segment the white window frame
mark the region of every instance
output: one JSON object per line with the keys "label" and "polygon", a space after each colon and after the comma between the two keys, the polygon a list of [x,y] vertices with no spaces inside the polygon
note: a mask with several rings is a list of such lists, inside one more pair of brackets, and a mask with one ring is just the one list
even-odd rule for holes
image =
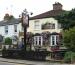
{"label": "white window frame", "polygon": [[37,21],[34,21],[34,28],[35,30],[39,30],[40,29],[40,25],[39,20],[35,20]]}
{"label": "white window frame", "polygon": [[[34,46],[42,46],[43,42],[43,40],[42,36],[34,36]],[[37,42],[37,43],[36,44],[36,42]],[[40,42],[42,43],[39,43]]]}
{"label": "white window frame", "polygon": [[[58,35],[51,35],[50,40],[50,46],[56,46],[57,44],[58,39],[57,38]],[[52,37],[54,37],[54,39],[53,41]],[[54,44],[52,42],[54,41]]]}

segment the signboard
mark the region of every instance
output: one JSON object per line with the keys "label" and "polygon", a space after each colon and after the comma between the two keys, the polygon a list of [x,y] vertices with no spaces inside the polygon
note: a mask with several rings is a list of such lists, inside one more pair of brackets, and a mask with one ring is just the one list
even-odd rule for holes
{"label": "signboard", "polygon": [[22,25],[25,27],[25,26],[29,26],[29,16],[23,13],[22,15],[23,19]]}

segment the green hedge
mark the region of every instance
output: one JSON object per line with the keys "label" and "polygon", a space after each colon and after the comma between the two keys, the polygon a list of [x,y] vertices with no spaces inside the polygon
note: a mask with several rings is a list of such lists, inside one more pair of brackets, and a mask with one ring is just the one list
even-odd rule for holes
{"label": "green hedge", "polygon": [[66,51],[64,58],[64,62],[68,63],[75,62],[75,52],[69,51],[67,53]]}

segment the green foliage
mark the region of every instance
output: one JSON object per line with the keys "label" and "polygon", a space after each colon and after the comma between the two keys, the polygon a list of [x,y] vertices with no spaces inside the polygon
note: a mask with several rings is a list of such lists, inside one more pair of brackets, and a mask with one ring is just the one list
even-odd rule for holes
{"label": "green foliage", "polygon": [[8,37],[6,38],[5,39],[5,45],[11,45],[12,43],[12,39]]}
{"label": "green foliage", "polygon": [[63,33],[63,41],[65,46],[69,49],[73,51],[75,51],[75,27],[73,28],[72,28],[68,30],[64,30]]}
{"label": "green foliage", "polygon": [[64,58],[64,62],[69,62],[67,63],[74,62],[75,60],[75,52],[69,51],[70,52],[66,52]]}
{"label": "green foliage", "polygon": [[62,28],[64,29],[68,29],[74,27],[75,25],[75,9],[70,10],[72,11],[67,11],[57,16],[56,18],[58,21],[58,22],[62,24]]}

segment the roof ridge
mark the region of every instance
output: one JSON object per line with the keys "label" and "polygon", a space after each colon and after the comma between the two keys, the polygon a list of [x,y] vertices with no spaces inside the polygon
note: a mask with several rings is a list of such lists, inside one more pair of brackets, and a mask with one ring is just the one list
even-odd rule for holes
{"label": "roof ridge", "polygon": [[30,20],[36,19],[47,18],[51,17],[56,16],[62,12],[66,10],[49,10],[51,11],[47,11],[43,13],[37,15],[30,18]]}

